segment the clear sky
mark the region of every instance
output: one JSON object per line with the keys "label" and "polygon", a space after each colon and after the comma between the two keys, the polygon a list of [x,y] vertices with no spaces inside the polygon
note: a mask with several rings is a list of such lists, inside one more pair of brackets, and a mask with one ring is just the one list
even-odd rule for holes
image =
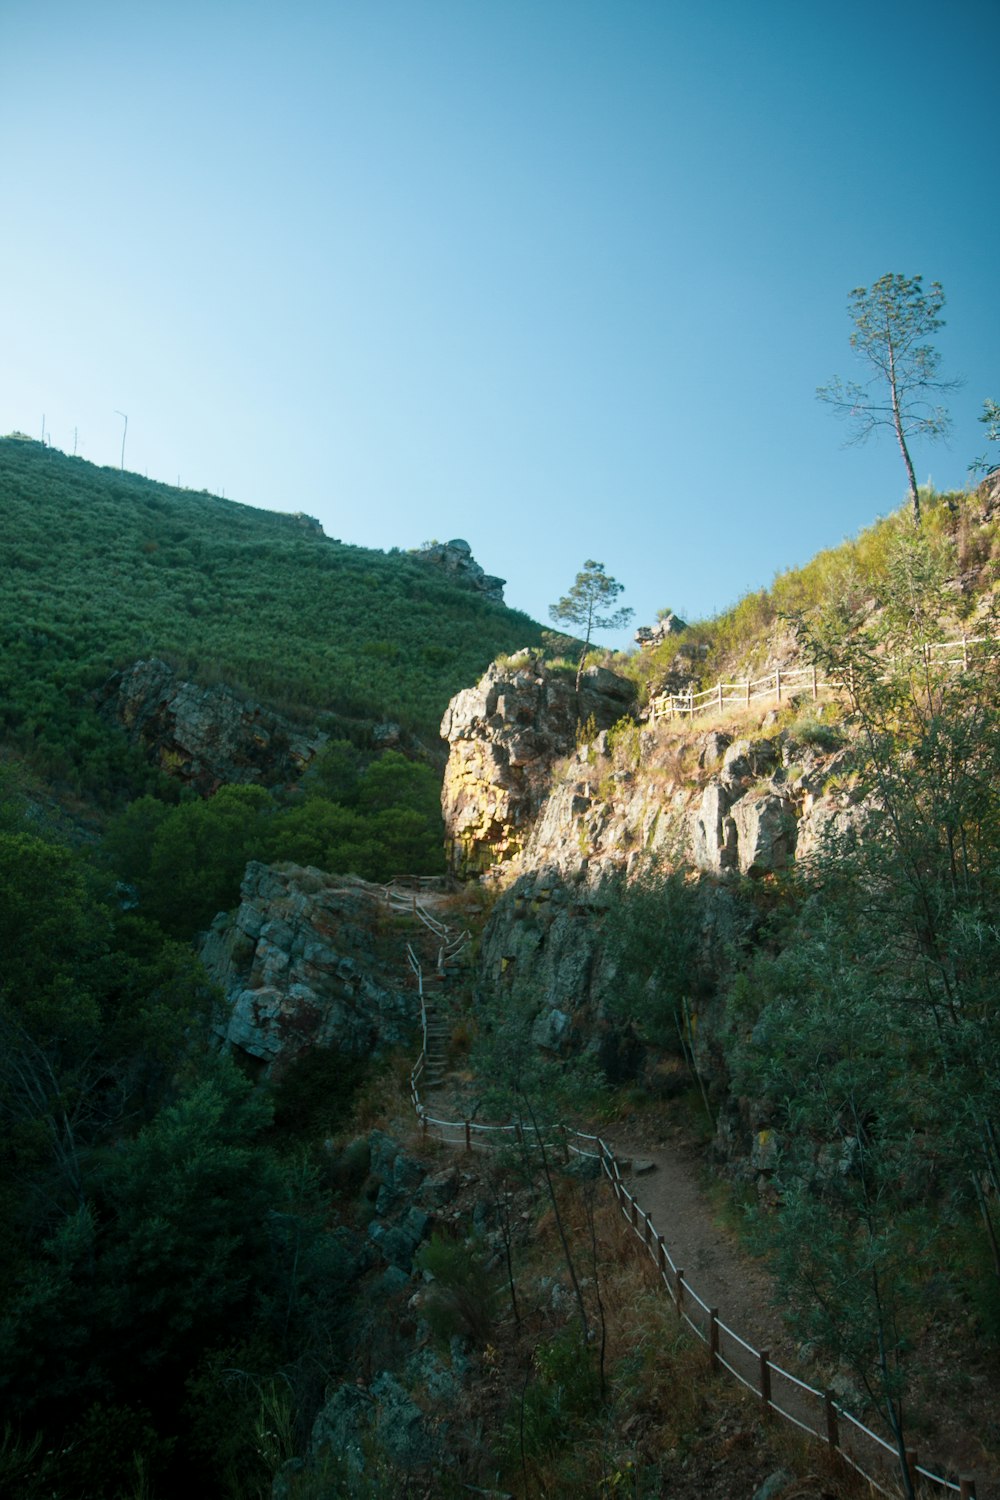
{"label": "clear sky", "polygon": [[486,570],[508,578],[507,601],[541,620],[589,556],[624,583],[639,624],[667,605],[693,618],[711,613],[902,502],[906,475],[891,441],[844,449],[844,430],[813,393],[833,375],[854,376],[847,294],[891,271],[944,283],[943,373],[963,376],[950,447],[915,445],[918,479],[957,488],[986,437],[976,418],[987,395],[1000,399],[996,74],[1000,37],[998,0],[837,0],[357,0],[120,4],[105,0],[1,0],[0,22],[0,431],[26,430],[97,463],[118,464],[127,412],[126,468],[263,507],[315,514],[330,536],[380,549],[464,536]]}

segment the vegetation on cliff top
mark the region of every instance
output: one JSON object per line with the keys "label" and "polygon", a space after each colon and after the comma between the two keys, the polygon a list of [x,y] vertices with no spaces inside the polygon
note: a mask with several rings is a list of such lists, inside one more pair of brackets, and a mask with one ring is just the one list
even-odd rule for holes
{"label": "vegetation on cliff top", "polygon": [[83,462],[29,441],[0,439],[0,490],[4,519],[0,549],[5,585],[0,603],[0,739],[44,775],[92,797],[138,775],[121,737],[114,743],[89,696],[113,671],[143,657],[162,657],[195,682],[225,684],[287,715],[344,732],[351,721],[394,720],[432,744],[449,697],[479,676],[496,653],[540,643],[542,628],[520,613],[489,601],[404,553],[384,553],[327,539],[304,517],[260,510]]}

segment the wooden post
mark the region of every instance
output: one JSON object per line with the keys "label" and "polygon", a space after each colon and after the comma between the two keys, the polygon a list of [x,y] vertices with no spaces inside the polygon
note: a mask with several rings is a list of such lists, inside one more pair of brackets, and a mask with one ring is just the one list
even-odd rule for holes
{"label": "wooden post", "polygon": [[428,1122],[426,1114],[422,1112],[421,1116],[422,1132],[425,1139],[428,1132]]}
{"label": "wooden post", "polygon": [[915,1488],[918,1482],[917,1469],[918,1456],[916,1450],[910,1449],[905,1449],[905,1459],[907,1471],[911,1484]]}
{"label": "wooden post", "polygon": [[471,1134],[471,1127],[470,1123],[467,1119],[464,1123],[465,1133],[466,1151],[471,1153],[472,1149]]}
{"label": "wooden post", "polygon": [[968,650],[968,642],[965,634],[963,631],[962,640],[963,670],[967,672],[969,663]]}
{"label": "wooden post", "polygon": [[683,1301],[684,1275],[683,1270],[677,1269],[675,1276],[675,1303],[677,1312],[679,1319],[683,1314]]}
{"label": "wooden post", "polygon": [[651,1222],[647,1214],[644,1222],[645,1224],[643,1238],[644,1245],[648,1251],[650,1243],[652,1228]]}
{"label": "wooden post", "polygon": [[959,1475],[960,1500],[977,1500],[976,1483],[974,1476],[970,1475]]}
{"label": "wooden post", "polygon": [[781,701],[781,677],[780,670],[775,671],[775,679],[776,701],[777,705],[780,705]]}
{"label": "wooden post", "polygon": [[570,1159],[570,1153],[568,1139],[568,1128],[564,1123],[561,1128],[562,1129],[563,1149],[564,1162],[568,1164]]}
{"label": "wooden post", "polygon": [[658,1265],[661,1276],[665,1277],[667,1272],[667,1265],[665,1243],[662,1235],[657,1234],[658,1260]]}
{"label": "wooden post", "polygon": [[714,1308],[710,1310],[709,1346],[710,1366],[713,1373],[718,1373],[720,1369],[719,1356],[719,1339],[718,1310]]}
{"label": "wooden post", "polygon": [[748,678],[745,683],[745,706],[749,709],[751,698],[750,690],[751,688],[751,682]]}
{"label": "wooden post", "polygon": [[769,1413],[771,1406],[771,1376],[768,1350],[761,1350],[759,1356],[760,1367],[761,1399],[765,1414]]}
{"label": "wooden post", "polygon": [[812,666],[812,694],[814,701],[818,698],[818,682],[817,669],[815,665]]}
{"label": "wooden post", "polygon": [[636,1200],[633,1196],[631,1199],[631,1222],[633,1229],[638,1230],[638,1205]]}
{"label": "wooden post", "polygon": [[717,706],[720,712],[723,706],[723,701],[722,684],[720,679],[717,685]]}
{"label": "wooden post", "polygon": [[829,1389],[824,1392],[824,1402],[828,1443],[832,1449],[836,1450],[839,1446],[839,1435],[837,1413],[833,1395]]}

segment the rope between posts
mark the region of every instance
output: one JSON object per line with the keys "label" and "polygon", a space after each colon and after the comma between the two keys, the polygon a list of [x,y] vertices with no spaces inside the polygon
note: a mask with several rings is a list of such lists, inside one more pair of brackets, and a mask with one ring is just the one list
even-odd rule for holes
{"label": "rope between posts", "polygon": [[[770,1395],[770,1376],[777,1376],[827,1408],[827,1395],[774,1363],[720,1320],[678,1269],[651,1217],[625,1185],[617,1157],[602,1137],[559,1124],[551,1133],[534,1124],[442,1120],[428,1113],[417,1088],[427,1062],[427,1013],[422,966],[410,942],[406,944],[407,960],[416,978],[421,1007],[422,1049],[410,1073],[410,1093],[421,1127],[457,1133],[455,1139],[440,1136],[444,1144],[472,1148],[473,1138],[483,1137],[482,1145],[489,1145],[490,1136],[517,1134],[523,1142],[533,1135],[536,1143],[565,1146],[567,1153],[599,1161],[603,1175],[608,1179],[623,1218],[657,1266],[667,1294],[678,1310],[682,1320],[703,1343],[709,1344],[709,1337],[683,1304],[695,1303],[707,1316],[716,1337],[724,1335],[761,1364],[763,1390],[729,1362],[716,1345],[712,1345],[712,1360],[765,1402],[767,1410],[832,1448],[881,1495],[893,1495],[836,1440],[777,1404]],[[831,1403],[832,1411],[897,1465],[899,1460],[897,1450],[838,1403]],[[963,1477],[964,1488],[914,1463],[913,1473],[945,1493],[975,1497],[975,1484],[970,1478]],[[445,937],[449,929],[438,923],[442,931],[434,932],[415,893],[412,900],[403,903],[436,937]],[[573,1144],[570,1139],[597,1143],[597,1153]],[[457,952],[471,937],[467,932],[453,940]],[[385,888],[387,904],[397,907],[390,888]]]}

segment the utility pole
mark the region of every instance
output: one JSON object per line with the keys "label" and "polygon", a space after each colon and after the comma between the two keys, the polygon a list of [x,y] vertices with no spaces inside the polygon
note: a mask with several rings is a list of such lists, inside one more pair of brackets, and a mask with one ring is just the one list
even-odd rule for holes
{"label": "utility pole", "polygon": [[77,449],[78,431],[77,427],[74,427],[74,443],[73,456],[77,456]]}
{"label": "utility pole", "polygon": [[125,443],[127,432],[128,415],[116,409],[116,414],[123,417],[124,424],[122,444],[121,455],[121,471],[124,472]]}

